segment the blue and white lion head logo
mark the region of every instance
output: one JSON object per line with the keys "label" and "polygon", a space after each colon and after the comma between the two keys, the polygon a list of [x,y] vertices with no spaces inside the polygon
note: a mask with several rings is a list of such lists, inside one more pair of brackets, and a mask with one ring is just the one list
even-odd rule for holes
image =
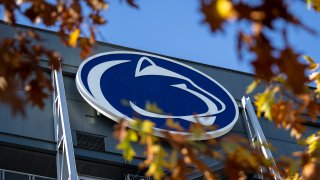
{"label": "blue and white lion head logo", "polygon": [[[208,127],[215,126],[215,130],[208,130],[207,134],[200,139],[220,136],[231,130],[238,117],[238,108],[232,96],[218,83],[206,75],[186,65],[166,58],[144,53],[130,52],[113,52],[95,55],[82,63],[79,68],[76,79],[76,84],[81,95],[97,110],[111,119],[116,121],[122,118],[132,121],[136,117],[153,121],[156,125],[155,131],[171,130],[166,125],[166,119],[172,119],[178,123],[187,130],[194,123],[198,122],[204,126]],[[146,108],[146,104],[156,104],[162,111],[151,111]],[[190,134],[186,132],[178,132],[184,134]],[[124,104],[124,100],[129,103]],[[155,134],[160,136],[160,133]]]}

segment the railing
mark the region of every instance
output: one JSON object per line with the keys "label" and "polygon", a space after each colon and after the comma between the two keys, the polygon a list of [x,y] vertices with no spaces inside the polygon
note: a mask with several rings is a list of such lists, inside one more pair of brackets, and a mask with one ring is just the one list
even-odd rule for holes
{"label": "railing", "polygon": [[98,177],[96,177],[85,175],[83,175],[79,174],[79,180],[112,180],[110,179]]}
{"label": "railing", "polygon": [[132,174],[127,174],[125,178],[125,180],[153,180],[153,177],[149,177],[136,175]]}
{"label": "railing", "polygon": [[39,179],[44,180],[57,180],[54,178],[42,176],[26,173],[19,172],[10,170],[0,169],[0,180],[6,180],[7,178],[14,179],[20,179],[18,178],[22,179],[35,180]]}
{"label": "railing", "polygon": [[[243,116],[248,136],[249,139],[252,147],[261,151],[266,159],[270,159],[273,164],[273,167],[276,167],[274,159],[270,150],[267,145],[268,144],[261,127],[252,104],[249,97],[243,97],[242,100],[243,112]],[[276,180],[281,179],[281,178],[277,170],[275,169],[270,168],[271,173],[273,173]],[[263,179],[264,178],[260,175],[259,174],[259,178]]]}
{"label": "railing", "polygon": [[77,173],[75,160],[71,132],[68,112],[63,80],[62,74],[62,70],[53,70],[52,74],[53,94],[52,92],[53,102],[53,113],[54,117],[55,137],[57,144],[56,148],[57,152],[56,158],[57,160],[57,180],[79,180]]}

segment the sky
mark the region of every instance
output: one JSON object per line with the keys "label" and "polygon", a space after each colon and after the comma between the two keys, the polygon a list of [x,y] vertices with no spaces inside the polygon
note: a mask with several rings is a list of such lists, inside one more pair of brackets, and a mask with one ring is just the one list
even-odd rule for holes
{"label": "sky", "polygon": [[[137,1],[140,8],[138,10],[130,7],[123,2],[119,1],[114,1],[110,2],[109,12],[106,13],[108,21],[107,25],[99,29],[104,38],[99,38],[115,44],[180,58],[212,65],[246,72],[252,72],[252,68],[248,60],[241,61],[237,58],[236,49],[235,25],[228,25],[226,33],[212,33],[207,25],[202,23],[203,16],[200,12],[199,1],[173,0],[162,0],[160,1]],[[309,55],[320,63],[320,14],[306,8],[306,4],[300,1],[292,1],[291,10],[303,22],[319,32],[319,35],[312,35],[296,28],[289,27],[289,41],[291,46],[300,53]],[[274,44],[281,46],[279,39],[275,37]]]}
{"label": "sky", "polygon": [[108,25],[100,29],[106,37],[106,41],[116,44],[143,50],[203,63],[223,67],[234,69],[240,69],[247,72],[250,69],[247,65],[236,60],[235,47],[234,38],[235,40],[235,34],[231,26],[227,34],[214,34],[210,32],[209,27],[202,23],[203,18],[200,12],[199,5],[199,1],[193,1],[177,0],[173,1],[167,0],[159,1],[138,1],[139,6],[138,10],[131,8],[124,3],[114,2],[110,4],[110,8],[107,14],[108,21]]}
{"label": "sky", "polygon": [[[137,0],[137,4],[139,5],[139,9],[132,8],[126,4],[124,0],[118,1],[111,1],[108,11],[104,15],[108,21],[107,25],[98,28],[99,34],[97,38],[98,40],[132,48],[189,60],[240,71],[252,73],[253,71],[249,61],[247,60],[242,61],[238,59],[236,52],[236,46],[235,25],[227,25],[225,33],[212,33],[207,25],[202,23],[203,16],[200,12],[200,0],[177,0],[145,1]],[[317,13],[312,10],[307,10],[306,4],[301,1],[292,0],[291,9],[301,21],[318,31],[319,35],[312,35],[302,30],[290,27],[289,30],[289,41],[291,46],[300,53],[308,55],[312,57],[318,62],[320,62],[320,13]],[[19,23],[30,25],[33,24],[24,19],[19,19]],[[279,38],[275,37],[273,43],[277,45],[281,46]]]}

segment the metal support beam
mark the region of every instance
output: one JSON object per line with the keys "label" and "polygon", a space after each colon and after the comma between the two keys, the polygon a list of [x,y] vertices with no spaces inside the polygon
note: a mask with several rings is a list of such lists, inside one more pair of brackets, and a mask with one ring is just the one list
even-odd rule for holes
{"label": "metal support beam", "polygon": [[[249,97],[243,97],[242,99],[243,113],[246,128],[248,136],[248,137],[253,148],[261,150],[261,151],[266,159],[268,159],[272,161],[274,167],[276,167],[276,165],[270,149],[268,148],[267,144],[268,144],[261,127],[252,104]],[[274,169],[270,169],[270,170],[274,175],[276,180],[281,179],[281,178],[278,172]]]}
{"label": "metal support beam", "polygon": [[53,110],[55,133],[55,139],[57,144],[56,148],[57,152],[57,180],[79,180],[77,172],[76,167],[74,152],[70,125],[68,112],[63,80],[62,71],[53,70],[52,72],[53,94],[52,92],[53,102]]}

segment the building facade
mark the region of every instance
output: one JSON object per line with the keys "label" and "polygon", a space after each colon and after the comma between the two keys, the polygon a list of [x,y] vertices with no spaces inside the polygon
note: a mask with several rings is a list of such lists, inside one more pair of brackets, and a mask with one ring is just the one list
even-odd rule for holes
{"label": "building facade", "polygon": [[[35,29],[45,40],[45,47],[58,51],[63,59],[61,78],[63,82],[66,105],[70,127],[64,127],[69,134],[73,144],[69,147],[70,153],[74,156],[73,160],[76,168],[76,172],[80,179],[133,179],[143,175],[143,171],[139,170],[137,166],[143,158],[143,148],[135,144],[138,154],[131,163],[123,159],[120,151],[116,149],[117,142],[113,137],[112,133],[115,122],[100,114],[85,101],[79,93],[76,86],[75,79],[78,68],[82,61],[79,55],[81,50],[66,47],[61,43],[59,38],[55,33],[40,29]],[[33,179],[37,180],[48,179],[65,179],[69,177],[68,170],[59,172],[70,164],[60,152],[62,159],[57,158],[57,144],[59,140],[56,133],[61,127],[57,126],[59,120],[55,119],[54,114],[57,109],[54,104],[55,94],[47,99],[43,110],[33,107],[27,107],[26,117],[13,116],[8,106],[0,104],[0,180],[23,179]],[[160,55],[188,65],[204,73],[219,82],[236,100],[239,110],[238,120],[230,132],[225,135],[235,134],[250,138],[250,127],[257,127],[249,124],[254,121],[248,119],[246,113],[250,114],[250,110],[246,111],[244,98],[246,89],[254,78],[252,74],[211,66],[177,58]],[[259,124],[262,132],[257,131],[264,136],[267,142],[271,144],[278,150],[272,153],[275,158],[283,155],[289,155],[293,152],[302,149],[290,135],[287,131],[277,128],[267,120],[260,119]],[[94,50],[94,54],[105,52],[125,51],[142,52],[138,50],[106,43],[99,42]],[[0,23],[0,39],[14,36],[15,29],[5,24]],[[305,124],[308,128],[306,135],[319,131],[319,124],[309,122]],[[210,165],[217,173],[223,169],[223,164],[217,161],[211,160]],[[47,59],[43,58],[40,63],[44,70],[48,72],[48,76],[52,75],[47,63]],[[201,174],[194,172],[188,179],[202,178]],[[15,28],[23,31],[30,29],[30,27],[19,26]],[[253,95],[249,95],[249,99],[253,100]],[[62,145],[60,151],[65,151]]]}

